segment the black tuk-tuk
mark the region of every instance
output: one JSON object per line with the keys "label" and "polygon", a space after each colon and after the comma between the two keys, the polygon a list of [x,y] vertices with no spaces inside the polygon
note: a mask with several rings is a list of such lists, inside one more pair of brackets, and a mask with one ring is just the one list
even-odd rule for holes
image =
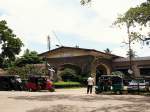
{"label": "black tuk-tuk", "polygon": [[22,82],[20,76],[16,75],[1,75],[0,78],[0,90],[2,91],[15,90],[22,90]]}

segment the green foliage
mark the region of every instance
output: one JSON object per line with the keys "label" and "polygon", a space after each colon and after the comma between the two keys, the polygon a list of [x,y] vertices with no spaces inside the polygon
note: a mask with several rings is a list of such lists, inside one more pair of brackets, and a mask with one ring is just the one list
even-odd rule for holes
{"label": "green foliage", "polygon": [[37,52],[35,51],[29,51],[29,49],[26,49],[22,57],[17,59],[15,65],[17,66],[21,66],[19,67],[24,66],[27,64],[37,64],[42,62],[42,59],[40,59]]}
{"label": "green foliage", "polygon": [[61,82],[63,81],[59,82],[55,82],[54,84],[55,88],[63,88],[76,87],[81,87],[81,84],[78,82],[70,82],[72,81],[66,82]]}
{"label": "green foliage", "polygon": [[133,22],[134,24],[136,22],[142,25],[146,25],[148,21],[149,23],[150,19],[150,1],[148,0],[147,1],[141,4],[140,5],[133,8],[130,8],[125,14],[126,17],[130,18]]}
{"label": "green foliage", "polygon": [[78,78],[77,82],[78,81],[79,82],[84,86],[88,85],[87,84],[87,80],[89,76],[85,76],[79,75]]}
{"label": "green foliage", "polygon": [[[142,43],[142,44],[146,41],[147,46],[150,43],[146,40],[150,40],[150,37],[149,39],[143,34],[142,30],[142,26],[144,23],[145,27],[147,25],[143,22],[147,22],[146,23],[149,21],[145,20],[144,21],[144,17],[145,19],[149,16],[147,16],[148,12],[150,16],[150,5],[149,1],[146,2],[141,4],[141,5],[134,8],[130,8],[127,12],[122,15],[120,15],[114,23],[114,25],[117,25],[118,27],[125,26],[127,28],[128,40],[127,42],[123,42],[128,45],[129,45],[129,52],[128,50],[127,55],[129,55],[130,62],[131,60],[132,62],[132,57],[136,56],[135,55],[135,51],[134,53],[131,47],[132,43],[133,45],[135,41],[138,42]],[[150,21],[150,18],[149,19]]]}
{"label": "green foliage", "polygon": [[24,80],[27,76],[28,75],[44,75],[48,73],[46,73],[47,71],[45,69],[40,67],[41,66],[37,67],[39,66],[32,64],[30,65],[26,65],[22,67],[9,67],[8,70],[8,74],[14,75],[18,75],[22,77]]}
{"label": "green foliage", "polygon": [[150,34],[148,31],[148,35],[142,34],[142,30],[146,28],[147,28],[147,25],[149,28],[150,23],[149,25],[150,19],[150,1],[148,0],[147,1],[141,4],[140,5],[133,8],[131,8],[125,13],[117,18],[117,21],[114,22],[114,24],[119,26],[120,27],[122,25],[124,25],[130,30],[131,26],[133,30],[136,26],[136,30],[138,28],[139,31],[135,31],[137,32],[133,31],[132,32],[130,31],[129,33],[130,38],[131,36],[131,42],[135,40],[139,41],[146,42],[147,46],[149,44],[148,41],[149,39],[150,41],[150,38],[147,38],[147,36],[150,36]]}
{"label": "green foliage", "polygon": [[15,34],[13,34],[13,31],[7,26],[7,22],[3,20],[1,21],[0,22],[0,43],[2,47],[1,48],[2,51],[0,55],[0,67],[3,68],[10,66],[11,66],[12,61],[14,61],[15,60],[15,56],[19,54],[21,50],[21,48],[23,45],[22,41],[18,38],[17,38]]}
{"label": "green foliage", "polygon": [[132,48],[130,51],[127,51],[127,56],[130,57],[130,55],[132,59],[133,58],[137,56],[135,52],[134,50],[133,52]]}
{"label": "green foliage", "polygon": [[67,82],[68,81],[79,82],[83,85],[86,85],[88,76],[87,74],[77,74],[75,70],[70,68],[65,68],[64,70],[60,71],[61,72],[57,75],[61,78],[58,78],[62,80],[62,81],[66,81]]}
{"label": "green foliage", "polygon": [[81,5],[85,5],[91,2],[91,0],[82,0],[80,1]]}
{"label": "green foliage", "polygon": [[77,79],[77,75],[75,70],[68,68],[63,69],[65,70],[60,71],[59,76],[61,76],[62,80],[65,81],[73,81]]}
{"label": "green foliage", "polygon": [[[128,36],[130,43],[133,43],[135,41],[139,42],[144,40],[145,39],[144,35],[140,34],[138,31],[132,30],[133,31],[129,30],[132,28],[133,30],[135,27],[135,25],[132,19],[126,15],[120,15],[117,19],[113,24],[121,28],[121,26],[125,26],[127,29]],[[124,42],[126,44],[130,44],[128,42]]]}

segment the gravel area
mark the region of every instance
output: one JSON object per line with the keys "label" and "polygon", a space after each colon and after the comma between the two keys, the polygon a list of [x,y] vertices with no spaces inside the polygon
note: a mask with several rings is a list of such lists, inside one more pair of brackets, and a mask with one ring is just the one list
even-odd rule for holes
{"label": "gravel area", "polygon": [[48,91],[42,92],[28,92],[20,91],[22,92],[16,91],[0,91],[0,112],[150,112],[150,98],[149,96],[131,95],[100,95],[102,94],[96,95],[95,93],[91,94],[86,94],[86,88],[79,88],[77,89],[57,89],[56,92],[46,92]]}

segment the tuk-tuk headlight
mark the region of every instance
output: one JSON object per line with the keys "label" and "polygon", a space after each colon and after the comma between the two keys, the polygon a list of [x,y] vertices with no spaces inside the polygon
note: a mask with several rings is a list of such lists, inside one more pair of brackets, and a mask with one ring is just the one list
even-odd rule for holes
{"label": "tuk-tuk headlight", "polygon": [[111,86],[110,89],[113,90],[113,86]]}
{"label": "tuk-tuk headlight", "polygon": [[128,90],[128,86],[123,86],[123,90]]}

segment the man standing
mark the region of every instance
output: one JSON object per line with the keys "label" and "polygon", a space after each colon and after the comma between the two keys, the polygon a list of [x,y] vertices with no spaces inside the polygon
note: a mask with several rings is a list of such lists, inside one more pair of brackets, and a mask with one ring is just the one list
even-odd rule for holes
{"label": "man standing", "polygon": [[92,94],[92,90],[94,83],[94,79],[91,77],[89,77],[87,81],[88,83],[87,90],[87,94],[88,94],[90,90],[90,94]]}

